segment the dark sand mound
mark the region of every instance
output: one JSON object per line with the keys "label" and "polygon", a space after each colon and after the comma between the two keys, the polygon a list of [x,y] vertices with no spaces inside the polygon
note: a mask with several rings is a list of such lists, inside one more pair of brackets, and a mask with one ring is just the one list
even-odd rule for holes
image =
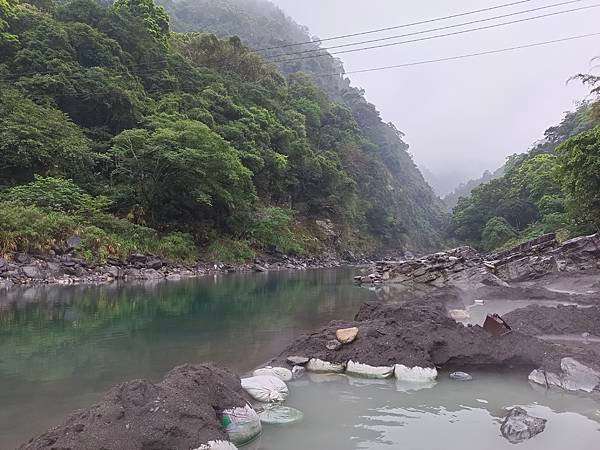
{"label": "dark sand mound", "polygon": [[[479,326],[464,326],[447,317],[445,304],[441,297],[431,297],[400,304],[367,303],[362,306],[354,322],[331,322],[327,327],[298,339],[274,360],[282,364],[288,356],[297,355],[343,364],[350,360],[374,366],[388,366],[394,364],[401,364],[411,367],[417,366],[426,367],[438,366],[453,367],[488,367],[501,368],[519,367],[528,369],[542,367],[557,368],[561,358],[567,356],[578,356],[584,363],[587,359],[578,351],[538,339],[532,336],[515,331],[503,336],[493,336]],[[327,349],[326,344],[335,338],[335,330],[352,326],[360,328],[355,341],[336,350]]]}
{"label": "dark sand mound", "polygon": [[600,306],[583,307],[571,306],[564,306],[560,305],[556,308],[536,305],[531,306],[513,311],[505,315],[504,319],[509,322],[512,328],[526,334],[534,336],[547,335],[579,334],[588,333],[591,335],[600,336]]}
{"label": "dark sand mound", "polygon": [[21,447],[22,449],[99,450],[161,450],[174,449],[187,450],[196,448],[211,440],[227,440],[227,436],[221,428],[218,413],[226,409],[245,405],[248,399],[246,393],[242,390],[239,377],[228,371],[211,365],[192,366],[186,365],[173,369],[162,382],[155,384],[141,380],[127,382],[113,387],[98,404],[69,416],[62,425],[50,430]]}

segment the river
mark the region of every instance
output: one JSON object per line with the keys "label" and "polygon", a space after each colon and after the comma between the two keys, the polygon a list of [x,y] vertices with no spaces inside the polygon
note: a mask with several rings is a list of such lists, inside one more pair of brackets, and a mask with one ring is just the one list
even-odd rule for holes
{"label": "river", "polygon": [[56,286],[10,290],[0,296],[0,449],[11,449],[51,426],[59,424],[68,412],[94,403],[113,384],[142,377],[157,382],[171,369],[179,364],[211,361],[243,373],[262,363],[282,350],[290,340],[333,319],[351,319],[362,302],[374,298],[373,292],[352,285],[352,269],[217,276],[174,282],[96,286]]}
{"label": "river", "polygon": [[[352,285],[353,269],[218,276],[174,282],[96,286],[57,286],[15,289],[0,294],[0,449],[11,449],[59,422],[72,410],[92,404],[113,384],[140,377],[156,381],[177,364],[213,361],[243,374],[281,351],[290,340],[333,319],[351,319],[362,302],[376,299],[375,292]],[[518,447],[522,450],[538,449],[551,450],[592,450],[600,440],[600,403],[584,396],[544,391],[527,383],[525,374],[474,373],[474,382],[456,383],[443,372],[437,385],[419,391],[389,380],[369,381],[338,376],[328,377],[310,375],[291,384],[288,404],[305,412],[305,419],[297,425],[279,428],[266,425],[262,438],[248,450],[359,449],[501,449],[515,448],[500,435],[499,423],[509,407],[518,405],[549,421],[545,432]]]}

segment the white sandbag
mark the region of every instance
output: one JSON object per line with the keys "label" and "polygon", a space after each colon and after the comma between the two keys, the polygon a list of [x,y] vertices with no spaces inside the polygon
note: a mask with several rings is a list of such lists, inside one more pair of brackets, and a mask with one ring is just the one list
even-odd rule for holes
{"label": "white sandbag", "polygon": [[210,441],[206,444],[204,444],[193,450],[237,450],[237,448],[233,443],[226,441]]}
{"label": "white sandbag", "polygon": [[292,371],[286,368],[280,367],[276,367],[266,366],[268,367],[258,369],[253,372],[253,376],[275,376],[281,379],[282,381],[287,382],[292,381],[293,377]]}
{"label": "white sandbag", "polygon": [[268,424],[285,425],[297,422],[303,419],[304,415],[302,412],[296,409],[280,405],[266,406],[265,409],[258,414],[261,422]]}
{"label": "white sandbag", "polygon": [[420,383],[430,383],[437,379],[438,373],[436,368],[423,368],[418,366],[410,368],[406,366],[400,364],[396,364],[394,368],[394,372],[396,380]]}
{"label": "white sandbag", "polygon": [[321,359],[313,358],[306,364],[306,370],[310,372],[321,373],[343,373],[345,369],[343,365],[320,360]]}
{"label": "white sandbag", "polygon": [[221,412],[221,422],[224,429],[227,434],[230,441],[237,445],[243,445],[253,440],[260,435],[262,428],[259,416],[256,412],[249,404],[244,407],[239,407]]}
{"label": "white sandbag", "polygon": [[281,402],[285,401],[289,393],[287,385],[279,378],[275,376],[263,375],[242,379],[241,382],[242,388],[254,399],[262,403]]}
{"label": "white sandbag", "polygon": [[365,364],[360,363],[356,363],[350,360],[347,364],[346,369],[346,374],[361,377],[379,379],[383,379],[391,377],[394,373],[394,366],[372,366]]}

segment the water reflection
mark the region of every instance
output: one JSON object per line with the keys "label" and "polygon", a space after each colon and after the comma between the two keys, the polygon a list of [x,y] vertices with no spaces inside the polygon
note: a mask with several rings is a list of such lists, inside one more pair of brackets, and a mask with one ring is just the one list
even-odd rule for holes
{"label": "water reflection", "polygon": [[36,433],[59,422],[65,413],[93,402],[113,384],[132,378],[159,379],[174,366],[186,362],[213,361],[240,371],[247,371],[277,353],[293,338],[305,331],[337,318],[352,318],[361,302],[375,297],[371,292],[352,286],[352,270],[291,272],[232,276],[150,284],[27,288],[8,291],[0,295],[0,440],[0,448],[11,448]]}

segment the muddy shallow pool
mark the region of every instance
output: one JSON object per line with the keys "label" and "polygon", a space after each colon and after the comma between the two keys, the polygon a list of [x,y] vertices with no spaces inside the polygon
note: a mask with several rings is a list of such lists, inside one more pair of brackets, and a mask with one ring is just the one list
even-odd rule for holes
{"label": "muddy shallow pool", "polygon": [[[353,449],[468,450],[495,449],[544,450],[594,450],[600,448],[600,403],[588,397],[540,389],[529,384],[525,374],[472,373],[475,379],[470,382],[455,382],[443,373],[435,386],[420,390],[411,390],[411,385],[398,385],[392,380],[364,380],[335,375],[308,376],[304,379],[290,384],[291,395],[286,404],[305,412],[304,420],[298,424],[286,426],[267,425],[260,440],[244,448],[255,450],[299,450],[314,449],[343,450]],[[532,439],[519,444],[511,444],[501,435],[500,425],[509,408],[520,405],[531,414],[548,420],[545,431]]]}

